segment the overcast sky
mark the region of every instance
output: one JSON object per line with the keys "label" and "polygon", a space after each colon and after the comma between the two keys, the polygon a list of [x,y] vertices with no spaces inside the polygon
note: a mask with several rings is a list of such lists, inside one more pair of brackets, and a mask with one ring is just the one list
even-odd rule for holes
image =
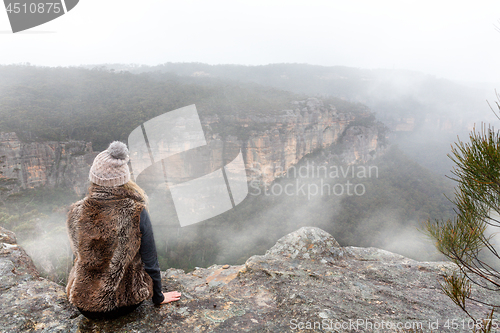
{"label": "overcast sky", "polygon": [[168,62],[200,62],[212,64],[235,64],[258,65],[273,63],[305,63],[329,66],[338,65],[362,68],[386,68],[409,69],[456,80],[487,82],[500,82],[500,32],[495,29],[495,25],[500,26],[500,1],[419,1],[330,0],[326,1],[308,0],[298,1],[265,0],[232,1],[148,0],[135,1],[125,0],[81,0],[75,8],[60,18],[21,33],[12,34],[6,11],[0,9],[0,64],[27,62],[38,65],[61,66],[104,63],[133,63],[153,65]]}

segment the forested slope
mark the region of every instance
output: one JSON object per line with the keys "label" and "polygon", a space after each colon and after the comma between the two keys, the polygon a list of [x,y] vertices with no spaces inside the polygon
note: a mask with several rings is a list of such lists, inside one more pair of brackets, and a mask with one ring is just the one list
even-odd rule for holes
{"label": "forested slope", "polygon": [[[273,114],[291,108],[291,101],[307,98],[303,95],[258,85],[219,80],[195,80],[171,74],[154,73],[132,74],[128,72],[116,72],[97,67],[93,69],[75,68],[56,68],[25,66],[0,66],[0,131],[15,131],[22,140],[29,141],[62,140],[82,140],[92,142],[95,151],[103,150],[109,142],[117,139],[125,141],[132,130],[144,122],[160,114],[191,104],[195,104],[201,117],[216,114],[220,116],[230,114]],[[358,104],[333,99],[325,100],[326,104],[334,102],[340,112],[366,112],[366,108]]]}

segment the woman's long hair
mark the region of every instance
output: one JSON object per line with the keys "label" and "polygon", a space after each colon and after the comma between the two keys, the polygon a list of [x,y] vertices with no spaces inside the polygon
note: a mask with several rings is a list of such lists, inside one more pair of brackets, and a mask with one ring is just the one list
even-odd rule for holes
{"label": "woman's long hair", "polygon": [[[137,195],[144,202],[147,210],[149,205],[149,200],[147,195],[143,189],[133,181],[129,180],[130,181],[124,184],[125,185],[118,186]],[[104,187],[102,186],[91,182],[89,188],[89,193],[93,192],[95,188]]]}
{"label": "woman's long hair", "polygon": [[130,181],[123,185],[121,186],[124,188],[128,190],[129,191],[134,192],[140,196],[145,203],[146,205],[146,209],[148,206],[148,197],[144,190],[138,185],[133,181],[131,179]]}

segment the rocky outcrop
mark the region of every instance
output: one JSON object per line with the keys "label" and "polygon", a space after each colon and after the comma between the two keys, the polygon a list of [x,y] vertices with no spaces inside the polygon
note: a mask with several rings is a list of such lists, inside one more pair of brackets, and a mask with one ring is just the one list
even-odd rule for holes
{"label": "rocky outcrop", "polygon": [[52,187],[57,186],[71,187],[79,195],[85,191],[87,186],[88,173],[95,154],[92,150],[91,144],[81,141],[59,142],[52,141],[44,142],[22,143],[14,132],[8,133],[0,132],[0,194],[6,195],[17,192],[21,189],[33,188],[44,185]]}
{"label": "rocky outcrop", "polygon": [[261,178],[264,184],[269,184],[277,177],[281,176],[292,166],[296,164],[303,156],[336,143],[354,116],[345,114],[339,114],[333,106],[324,107],[322,102],[314,97],[305,101],[295,102],[296,109],[287,111],[281,116],[267,118],[273,125],[270,129],[262,133],[254,133],[243,145],[247,170],[251,170],[249,176],[254,180],[256,176]]}
{"label": "rocky outcrop", "polygon": [[[444,274],[454,269],[452,264],[445,262],[418,262],[393,253],[373,248],[340,247],[332,236],[318,228],[304,227],[282,238],[264,255],[252,257],[242,266],[216,265],[186,273],[182,270],[170,269],[162,273],[164,289],[180,291],[183,295],[180,301],[156,307],[149,301],[145,302],[134,312],[122,318],[110,321],[92,321],[85,318],[66,301],[63,287],[37,276],[30,260],[7,231],[0,229],[0,331],[12,333],[23,332],[236,332],[410,332],[468,332],[468,319],[438,288]],[[472,294],[484,301],[498,300],[499,296],[474,289]],[[471,305],[471,311],[480,318],[485,318],[487,309]],[[452,320],[457,326],[450,326]]]}
{"label": "rocky outcrop", "polygon": [[376,127],[356,126],[352,126],[347,128],[343,136],[342,141],[343,148],[340,154],[341,159],[344,163],[351,164],[358,163],[363,164],[372,160],[382,153],[383,153],[385,147],[382,147],[378,139],[379,135],[378,131]]}

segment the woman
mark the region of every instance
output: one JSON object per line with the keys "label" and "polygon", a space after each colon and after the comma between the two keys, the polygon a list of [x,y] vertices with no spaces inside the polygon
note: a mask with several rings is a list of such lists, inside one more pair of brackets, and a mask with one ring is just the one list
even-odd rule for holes
{"label": "woman", "polygon": [[161,278],[152,228],[147,209],[147,197],[141,188],[130,180],[128,149],[124,143],[115,141],[104,151],[97,155],[90,170],[89,177],[91,183],[88,194],[85,198],[72,205],[68,214],[67,225],[71,245],[75,258],[68,280],[66,290],[69,301],[77,307],[84,316],[93,319],[111,319],[131,312],[145,300],[151,298],[155,304],[164,304],[180,299],[181,294],[177,292],[161,293]]}

